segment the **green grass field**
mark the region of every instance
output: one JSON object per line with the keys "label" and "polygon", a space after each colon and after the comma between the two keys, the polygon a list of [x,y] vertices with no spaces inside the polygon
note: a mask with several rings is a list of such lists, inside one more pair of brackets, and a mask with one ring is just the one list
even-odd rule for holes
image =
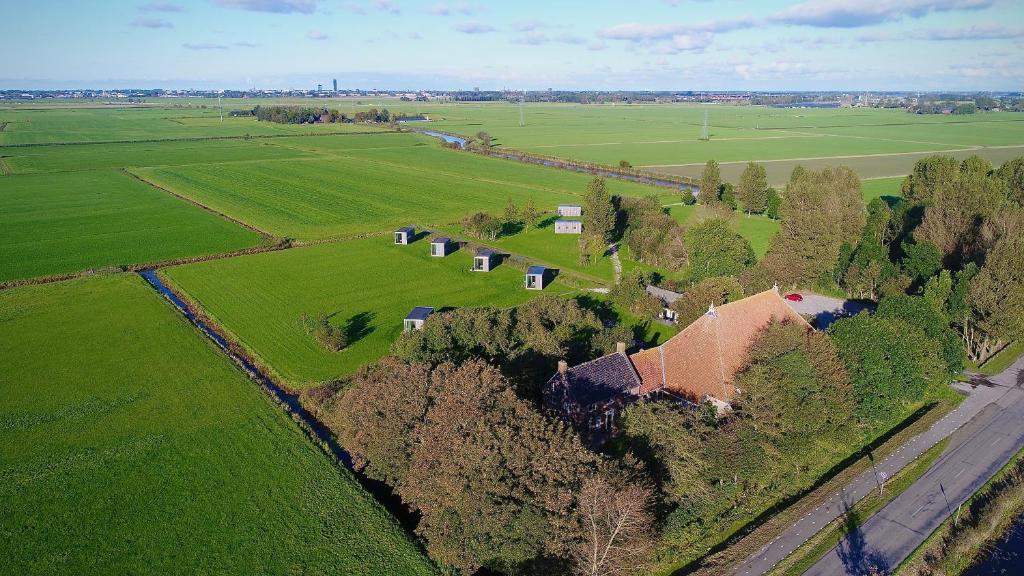
{"label": "green grass field", "polygon": [[61,145],[6,148],[0,148],[0,154],[13,173],[29,173],[148,166],[167,166],[202,163],[235,162],[264,162],[270,160],[312,157],[316,155],[304,151],[272,145],[268,139],[228,140],[169,141],[140,143]]}
{"label": "green grass field", "polygon": [[[436,226],[457,222],[470,213],[484,210],[499,215],[509,197],[521,207],[531,197],[540,209],[552,209],[560,202],[578,200],[591,176],[445,150],[421,136],[388,134],[377,136],[341,136],[309,143],[293,141],[289,145],[319,146],[320,151],[346,145],[345,139],[357,139],[364,146],[343,151],[335,149],[332,155],[314,159],[298,159],[280,162],[206,164],[172,167],[132,169],[138,176],[276,235],[308,240],[336,237],[354,233],[386,231],[405,224]],[[608,181],[610,192],[625,195],[664,194],[665,190],[632,183]],[[369,138],[380,139],[381,147],[368,146]],[[668,199],[678,197],[669,191]]]}
{"label": "green grass field", "polygon": [[[736,211],[729,219],[730,224],[735,231],[749,241],[758,258],[762,257],[767,251],[773,238],[778,232],[780,226],[779,221],[758,215],[747,215]],[[670,215],[684,227],[698,222],[711,216],[706,208],[701,205],[675,205],[670,207]]]}
{"label": "green grass field", "polygon": [[[290,387],[303,387],[352,373],[361,366],[384,355],[402,330],[402,319],[414,307],[507,306],[519,304],[538,293],[522,288],[523,272],[506,263],[487,273],[470,273],[471,253],[463,249],[445,258],[430,258],[428,242],[421,240],[407,246],[394,246],[390,236],[348,241],[167,268],[165,276],[205,310],[263,364]],[[303,313],[313,316],[328,314],[332,323],[355,334],[351,346],[339,352],[332,352],[318,344],[304,329],[300,320]],[[544,293],[565,293],[571,290],[555,282]]]}
{"label": "green grass field", "polygon": [[0,574],[131,574],[154,573],[231,574],[433,574],[433,568],[391,518],[344,470],[332,464],[264,394],[136,275],[124,274],[0,291],[0,466]]}
{"label": "green grass field", "polygon": [[224,252],[257,245],[261,240],[259,235],[138,181],[129,175],[113,170],[98,170],[84,172],[10,176],[0,177],[0,242],[5,248],[0,257],[0,282],[31,277],[67,273],[108,266],[152,262]]}
{"label": "green grass field", "polygon": [[375,130],[372,126],[350,124],[290,125],[256,121],[253,117],[233,118],[227,115],[232,109],[251,109],[255,105],[252,101],[234,106],[225,106],[225,116],[222,122],[215,99],[202,103],[209,108],[137,107],[114,105],[99,107],[71,107],[42,104],[33,107],[23,106],[0,110],[0,121],[10,122],[0,136],[0,145],[53,143],[60,142],[101,142],[222,137],[265,136],[296,134],[363,132]]}

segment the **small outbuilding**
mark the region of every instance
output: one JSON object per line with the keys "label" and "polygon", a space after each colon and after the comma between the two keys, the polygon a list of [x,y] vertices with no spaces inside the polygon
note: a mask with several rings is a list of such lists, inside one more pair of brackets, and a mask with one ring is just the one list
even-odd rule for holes
{"label": "small outbuilding", "polygon": [[554,232],[557,234],[582,234],[582,222],[577,220],[566,220],[560,219],[555,221],[554,226]]}
{"label": "small outbuilding", "polygon": [[493,250],[486,248],[480,248],[474,256],[472,271],[489,272],[498,262],[498,254]]}
{"label": "small outbuilding", "polygon": [[678,315],[671,307],[672,303],[682,296],[682,294],[654,286],[646,286],[646,293],[661,301],[663,307],[662,311],[659,315],[660,319],[670,323],[676,323]]}
{"label": "small outbuilding", "polygon": [[415,235],[415,228],[412,226],[406,226],[395,231],[394,242],[397,245],[407,245],[411,243]]}
{"label": "small outbuilding", "polygon": [[423,324],[429,315],[433,313],[434,309],[431,307],[420,307],[418,306],[413,308],[404,320],[404,332],[408,332],[422,329]]}
{"label": "small outbuilding", "polygon": [[548,275],[546,267],[540,266],[535,266],[529,266],[525,276],[524,287],[529,290],[543,290],[546,285]]}
{"label": "small outbuilding", "polygon": [[582,215],[582,206],[578,205],[559,205],[557,208],[557,215],[560,217],[578,217]]}
{"label": "small outbuilding", "polygon": [[436,237],[431,240],[430,251],[430,255],[434,257],[445,257],[452,251],[453,243],[449,237]]}

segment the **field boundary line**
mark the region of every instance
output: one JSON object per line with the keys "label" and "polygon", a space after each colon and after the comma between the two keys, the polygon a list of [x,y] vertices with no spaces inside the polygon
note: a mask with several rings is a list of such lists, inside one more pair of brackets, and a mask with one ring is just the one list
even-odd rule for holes
{"label": "field boundary line", "polygon": [[153,182],[127,169],[123,168],[119,171],[134,178],[138,181],[153,188],[205,210],[226,220],[258,234],[262,237],[264,241],[280,241],[280,238],[272,234],[246,222],[240,220],[189,197],[185,196]]}

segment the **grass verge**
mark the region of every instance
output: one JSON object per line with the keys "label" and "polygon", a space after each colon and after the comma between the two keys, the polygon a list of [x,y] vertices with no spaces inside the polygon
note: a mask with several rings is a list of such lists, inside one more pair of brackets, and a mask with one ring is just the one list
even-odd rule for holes
{"label": "grass verge", "polygon": [[926,574],[950,576],[959,576],[978,561],[992,543],[998,540],[1020,514],[1024,513],[1024,450],[1022,450],[966,502],[956,523],[948,519],[935,530],[923,544],[894,571],[901,576],[922,576]]}
{"label": "grass verge", "polygon": [[742,528],[727,534],[722,534],[717,545],[712,547],[712,553],[686,566],[677,566],[673,574],[697,573],[704,575],[727,574],[731,567],[747,559],[789,527],[795,521],[826,501],[842,487],[853,481],[856,477],[871,466],[871,458],[882,460],[915,436],[926,430],[957,406],[962,397],[950,393],[948,398],[923,406],[897,426],[868,446],[837,465],[815,486],[794,498],[791,505],[780,504],[781,511],[763,513],[767,520],[753,519],[750,524],[758,523],[751,529]]}
{"label": "grass verge", "polygon": [[898,472],[885,486],[885,490],[880,494],[874,492],[857,502],[842,516],[832,521],[774,568],[769,574],[781,576],[800,576],[833,548],[849,532],[856,529],[868,519],[909,487],[928,470],[945,449],[949,442],[948,438],[941,441],[924,453],[915,461]]}

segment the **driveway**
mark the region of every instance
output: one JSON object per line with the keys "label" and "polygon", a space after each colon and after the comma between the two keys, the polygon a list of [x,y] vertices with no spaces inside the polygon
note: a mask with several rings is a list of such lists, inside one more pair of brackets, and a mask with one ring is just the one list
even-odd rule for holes
{"label": "driveway", "polygon": [[815,326],[821,330],[827,329],[830,324],[842,317],[854,315],[864,310],[873,311],[875,307],[875,303],[867,301],[833,298],[809,292],[798,292],[803,298],[801,302],[786,301],[799,314],[813,317]]}

